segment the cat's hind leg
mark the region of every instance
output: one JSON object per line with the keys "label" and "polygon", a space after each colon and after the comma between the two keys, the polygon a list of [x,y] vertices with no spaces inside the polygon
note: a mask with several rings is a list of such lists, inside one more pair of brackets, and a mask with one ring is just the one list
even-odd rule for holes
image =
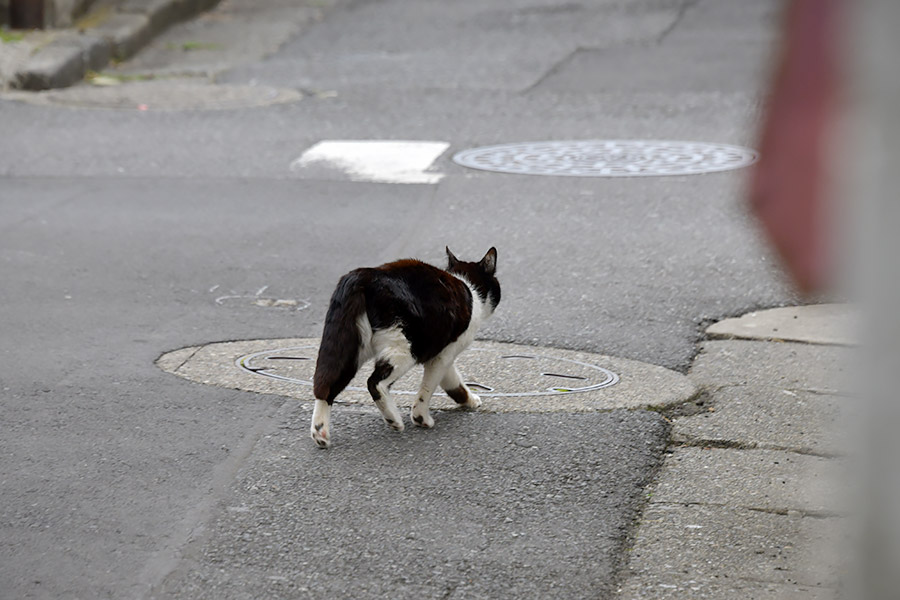
{"label": "cat's hind leg", "polygon": [[325,400],[316,399],[315,403],[310,433],[312,438],[320,448],[327,448],[331,446],[330,431],[330,423],[331,405]]}
{"label": "cat's hind leg", "polygon": [[386,424],[395,431],[404,431],[404,425],[402,417],[393,399],[390,394],[389,389],[393,384],[414,366],[415,361],[409,353],[394,353],[381,353],[376,360],[374,370],[367,383],[368,389]]}
{"label": "cat's hind leg", "polygon": [[475,409],[481,406],[481,399],[468,388],[462,380],[455,364],[451,364],[440,383],[441,386],[445,391],[460,407],[468,409]]}

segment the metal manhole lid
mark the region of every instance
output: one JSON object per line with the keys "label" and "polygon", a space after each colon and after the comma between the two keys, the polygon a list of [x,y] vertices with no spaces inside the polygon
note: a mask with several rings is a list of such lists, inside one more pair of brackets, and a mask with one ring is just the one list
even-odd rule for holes
{"label": "metal manhole lid", "polygon": [[[477,341],[456,360],[462,377],[483,400],[482,410],[490,412],[530,412],[585,411],[666,406],[685,401],[697,392],[695,386],[683,375],[661,367],[631,360],[579,351],[482,341]],[[314,400],[310,383],[315,366],[319,340],[315,338],[297,338],[214,343],[172,351],[161,356],[156,363],[163,370],[195,382],[248,391],[286,396],[308,401]],[[337,399],[337,403],[373,405],[366,387],[366,379],[373,369],[370,363],[362,368],[350,385]],[[421,378],[421,367],[416,367],[391,388],[398,406],[410,406]],[[435,395],[433,409],[455,408],[455,403],[444,395]]]}
{"label": "metal manhole lid", "polygon": [[474,148],[462,151],[453,156],[453,161],[461,166],[488,171],[517,174],[586,177],[628,177],[690,175],[717,172],[745,167],[757,161],[758,153],[752,149],[726,144],[701,142],[661,140],[571,140],[512,143]]}
{"label": "metal manhole lid", "polygon": [[[484,398],[544,396],[587,392],[615,385],[619,380],[618,374],[598,365],[557,355],[541,355],[529,352],[501,353],[482,347],[475,347],[460,356],[459,363],[467,383],[475,393]],[[312,387],[313,372],[319,344],[306,344],[251,353],[236,359],[235,366],[257,376],[268,377]],[[391,389],[392,394],[409,395],[417,394],[421,373],[420,367],[399,380]],[[370,369],[361,369],[355,380],[345,391],[368,393],[364,380]],[[515,377],[506,376],[511,369],[516,373]],[[446,396],[444,392],[437,392],[436,396]],[[520,364],[516,367],[510,364],[515,362]]]}

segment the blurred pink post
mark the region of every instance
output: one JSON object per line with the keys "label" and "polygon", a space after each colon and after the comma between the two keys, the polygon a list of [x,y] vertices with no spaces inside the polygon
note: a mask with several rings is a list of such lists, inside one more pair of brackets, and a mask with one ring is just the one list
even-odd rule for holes
{"label": "blurred pink post", "polygon": [[760,144],[760,157],[752,176],[750,199],[751,207],[761,220],[770,238],[800,290],[808,294],[825,291],[835,282],[828,205],[829,129],[834,122],[838,89],[839,41],[837,30],[841,0],[792,0],[787,7],[785,36],[777,65]]}

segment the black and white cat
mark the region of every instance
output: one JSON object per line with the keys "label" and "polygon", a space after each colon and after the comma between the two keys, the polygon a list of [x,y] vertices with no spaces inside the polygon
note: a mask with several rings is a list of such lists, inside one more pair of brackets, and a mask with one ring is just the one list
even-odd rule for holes
{"label": "black and white cat", "polygon": [[333,294],[327,313],[314,376],[315,405],[310,432],[313,439],[322,449],[331,446],[330,414],[333,401],[367,360],[375,359],[375,368],[368,380],[368,389],[388,426],[397,431],[404,430],[403,419],[389,393],[389,387],[417,364],[424,365],[424,376],[410,417],[416,425],[431,428],[435,423],[429,412],[429,402],[439,384],[458,405],[473,409],[481,405],[481,400],[463,382],[454,362],[458,355],[471,344],[482,321],[492,315],[500,300],[500,286],[495,276],[497,253],[493,246],[479,263],[459,261],[447,247],[448,268],[444,270],[417,260],[401,260],[373,268],[355,269],[341,278]]}

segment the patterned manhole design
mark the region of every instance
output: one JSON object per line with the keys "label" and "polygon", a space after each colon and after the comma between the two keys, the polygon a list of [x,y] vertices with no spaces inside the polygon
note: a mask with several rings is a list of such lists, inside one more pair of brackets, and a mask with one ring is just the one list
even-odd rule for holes
{"label": "patterned manhole design", "polygon": [[747,148],[725,144],[683,141],[647,140],[579,140],[575,141],[549,141],[516,143],[482,147],[462,151],[453,156],[453,161],[462,166],[482,170],[515,174],[585,177],[629,177],[691,175],[724,171],[745,167],[757,161],[757,152]]}
{"label": "patterned manhole design", "polygon": [[[458,358],[457,364],[465,381],[475,393],[484,398],[504,398],[571,394],[602,389],[616,384],[620,380],[617,374],[600,366],[564,357],[524,353],[506,354],[487,349],[471,348]],[[238,368],[256,375],[311,387],[318,346],[310,344],[261,351],[243,355],[234,362]],[[399,380],[391,390],[393,394],[416,395],[421,377],[421,366]],[[363,367],[346,391],[367,393],[365,379],[371,370]],[[505,376],[511,368],[515,370],[515,377]]]}

